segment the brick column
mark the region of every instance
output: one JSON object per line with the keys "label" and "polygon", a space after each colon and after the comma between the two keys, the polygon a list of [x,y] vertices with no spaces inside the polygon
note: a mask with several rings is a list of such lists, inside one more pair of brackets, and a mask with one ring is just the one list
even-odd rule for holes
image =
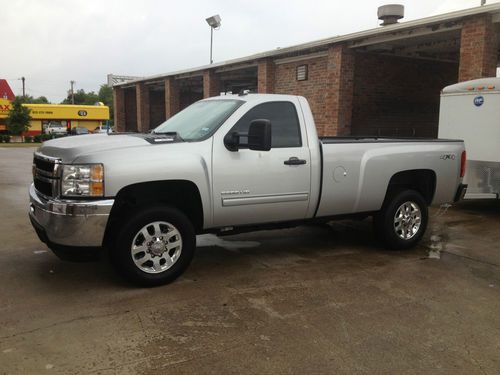
{"label": "brick column", "polygon": [[125,111],[125,98],[124,89],[119,87],[114,87],[113,90],[114,122],[114,126],[116,130],[120,132],[124,132],[126,128]]}
{"label": "brick column", "polygon": [[220,83],[219,78],[218,78],[213,70],[205,70],[203,76],[203,94],[204,98],[206,98],[214,96],[218,96],[220,93]]}
{"label": "brick column", "polygon": [[354,52],[344,45],[335,45],[330,47],[328,52],[327,75],[327,86],[326,109],[327,113],[325,117],[326,123],[323,129],[318,129],[319,133],[324,136],[347,135],[351,134],[351,125],[353,101],[354,63]]}
{"label": "brick column", "polygon": [[469,18],[465,20],[461,32],[460,56],[459,75],[459,81],[465,81],[479,78],[496,76],[497,58],[497,51],[496,36],[493,23],[492,22],[491,15],[487,14]]}
{"label": "brick column", "polygon": [[258,93],[274,93],[275,81],[275,65],[273,59],[263,59],[258,62]]}
{"label": "brick column", "polygon": [[180,91],[178,82],[172,77],[165,78],[165,109],[166,113],[165,114],[167,119],[171,117],[177,113],[180,109]]}
{"label": "brick column", "polygon": [[150,128],[150,107],[149,88],[143,83],[136,83],[136,91],[137,113],[137,128],[138,132],[147,132]]}

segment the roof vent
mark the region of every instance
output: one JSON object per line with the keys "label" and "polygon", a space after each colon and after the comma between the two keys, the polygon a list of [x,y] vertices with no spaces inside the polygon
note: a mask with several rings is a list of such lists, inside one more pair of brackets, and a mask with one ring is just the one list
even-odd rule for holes
{"label": "roof vent", "polygon": [[389,4],[387,5],[379,6],[377,14],[379,19],[384,22],[380,25],[384,26],[398,23],[398,20],[404,17],[404,6],[399,4]]}

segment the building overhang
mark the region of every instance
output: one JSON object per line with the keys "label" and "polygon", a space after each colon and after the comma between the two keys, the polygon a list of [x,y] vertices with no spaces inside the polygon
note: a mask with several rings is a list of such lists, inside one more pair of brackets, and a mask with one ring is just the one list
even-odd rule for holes
{"label": "building overhang", "polygon": [[280,61],[291,61],[301,55],[307,54],[324,53],[331,45],[343,43],[352,49],[363,52],[373,52],[405,57],[457,62],[457,54],[460,44],[460,32],[464,19],[484,14],[491,15],[492,21],[497,27],[497,33],[500,33],[500,3],[491,4],[405,22],[329,38],[277,49],[226,61],[147,77],[115,85],[112,87],[129,88],[140,82],[156,81],[172,76],[179,79],[202,75],[205,70],[213,69],[217,72],[241,69],[239,67],[257,66],[257,61],[268,58],[276,58]]}

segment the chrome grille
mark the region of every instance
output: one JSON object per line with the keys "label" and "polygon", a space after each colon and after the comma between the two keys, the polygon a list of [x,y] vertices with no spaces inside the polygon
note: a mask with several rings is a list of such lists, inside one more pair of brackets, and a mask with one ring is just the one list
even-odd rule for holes
{"label": "chrome grille", "polygon": [[35,153],[33,161],[33,177],[35,189],[41,194],[48,197],[53,197],[57,196],[58,190],[58,185],[59,177],[58,172],[61,161],[59,159]]}

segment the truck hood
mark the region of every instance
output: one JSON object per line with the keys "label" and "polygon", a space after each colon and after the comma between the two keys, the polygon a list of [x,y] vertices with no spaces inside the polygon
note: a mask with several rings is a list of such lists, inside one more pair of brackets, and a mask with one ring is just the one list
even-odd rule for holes
{"label": "truck hood", "polygon": [[152,146],[149,142],[145,140],[145,134],[94,134],[90,135],[69,136],[44,142],[38,151],[43,154],[48,156],[60,158],[64,162],[70,163],[76,158],[84,154],[93,154],[102,151],[107,151],[115,149],[121,149],[137,147]]}

